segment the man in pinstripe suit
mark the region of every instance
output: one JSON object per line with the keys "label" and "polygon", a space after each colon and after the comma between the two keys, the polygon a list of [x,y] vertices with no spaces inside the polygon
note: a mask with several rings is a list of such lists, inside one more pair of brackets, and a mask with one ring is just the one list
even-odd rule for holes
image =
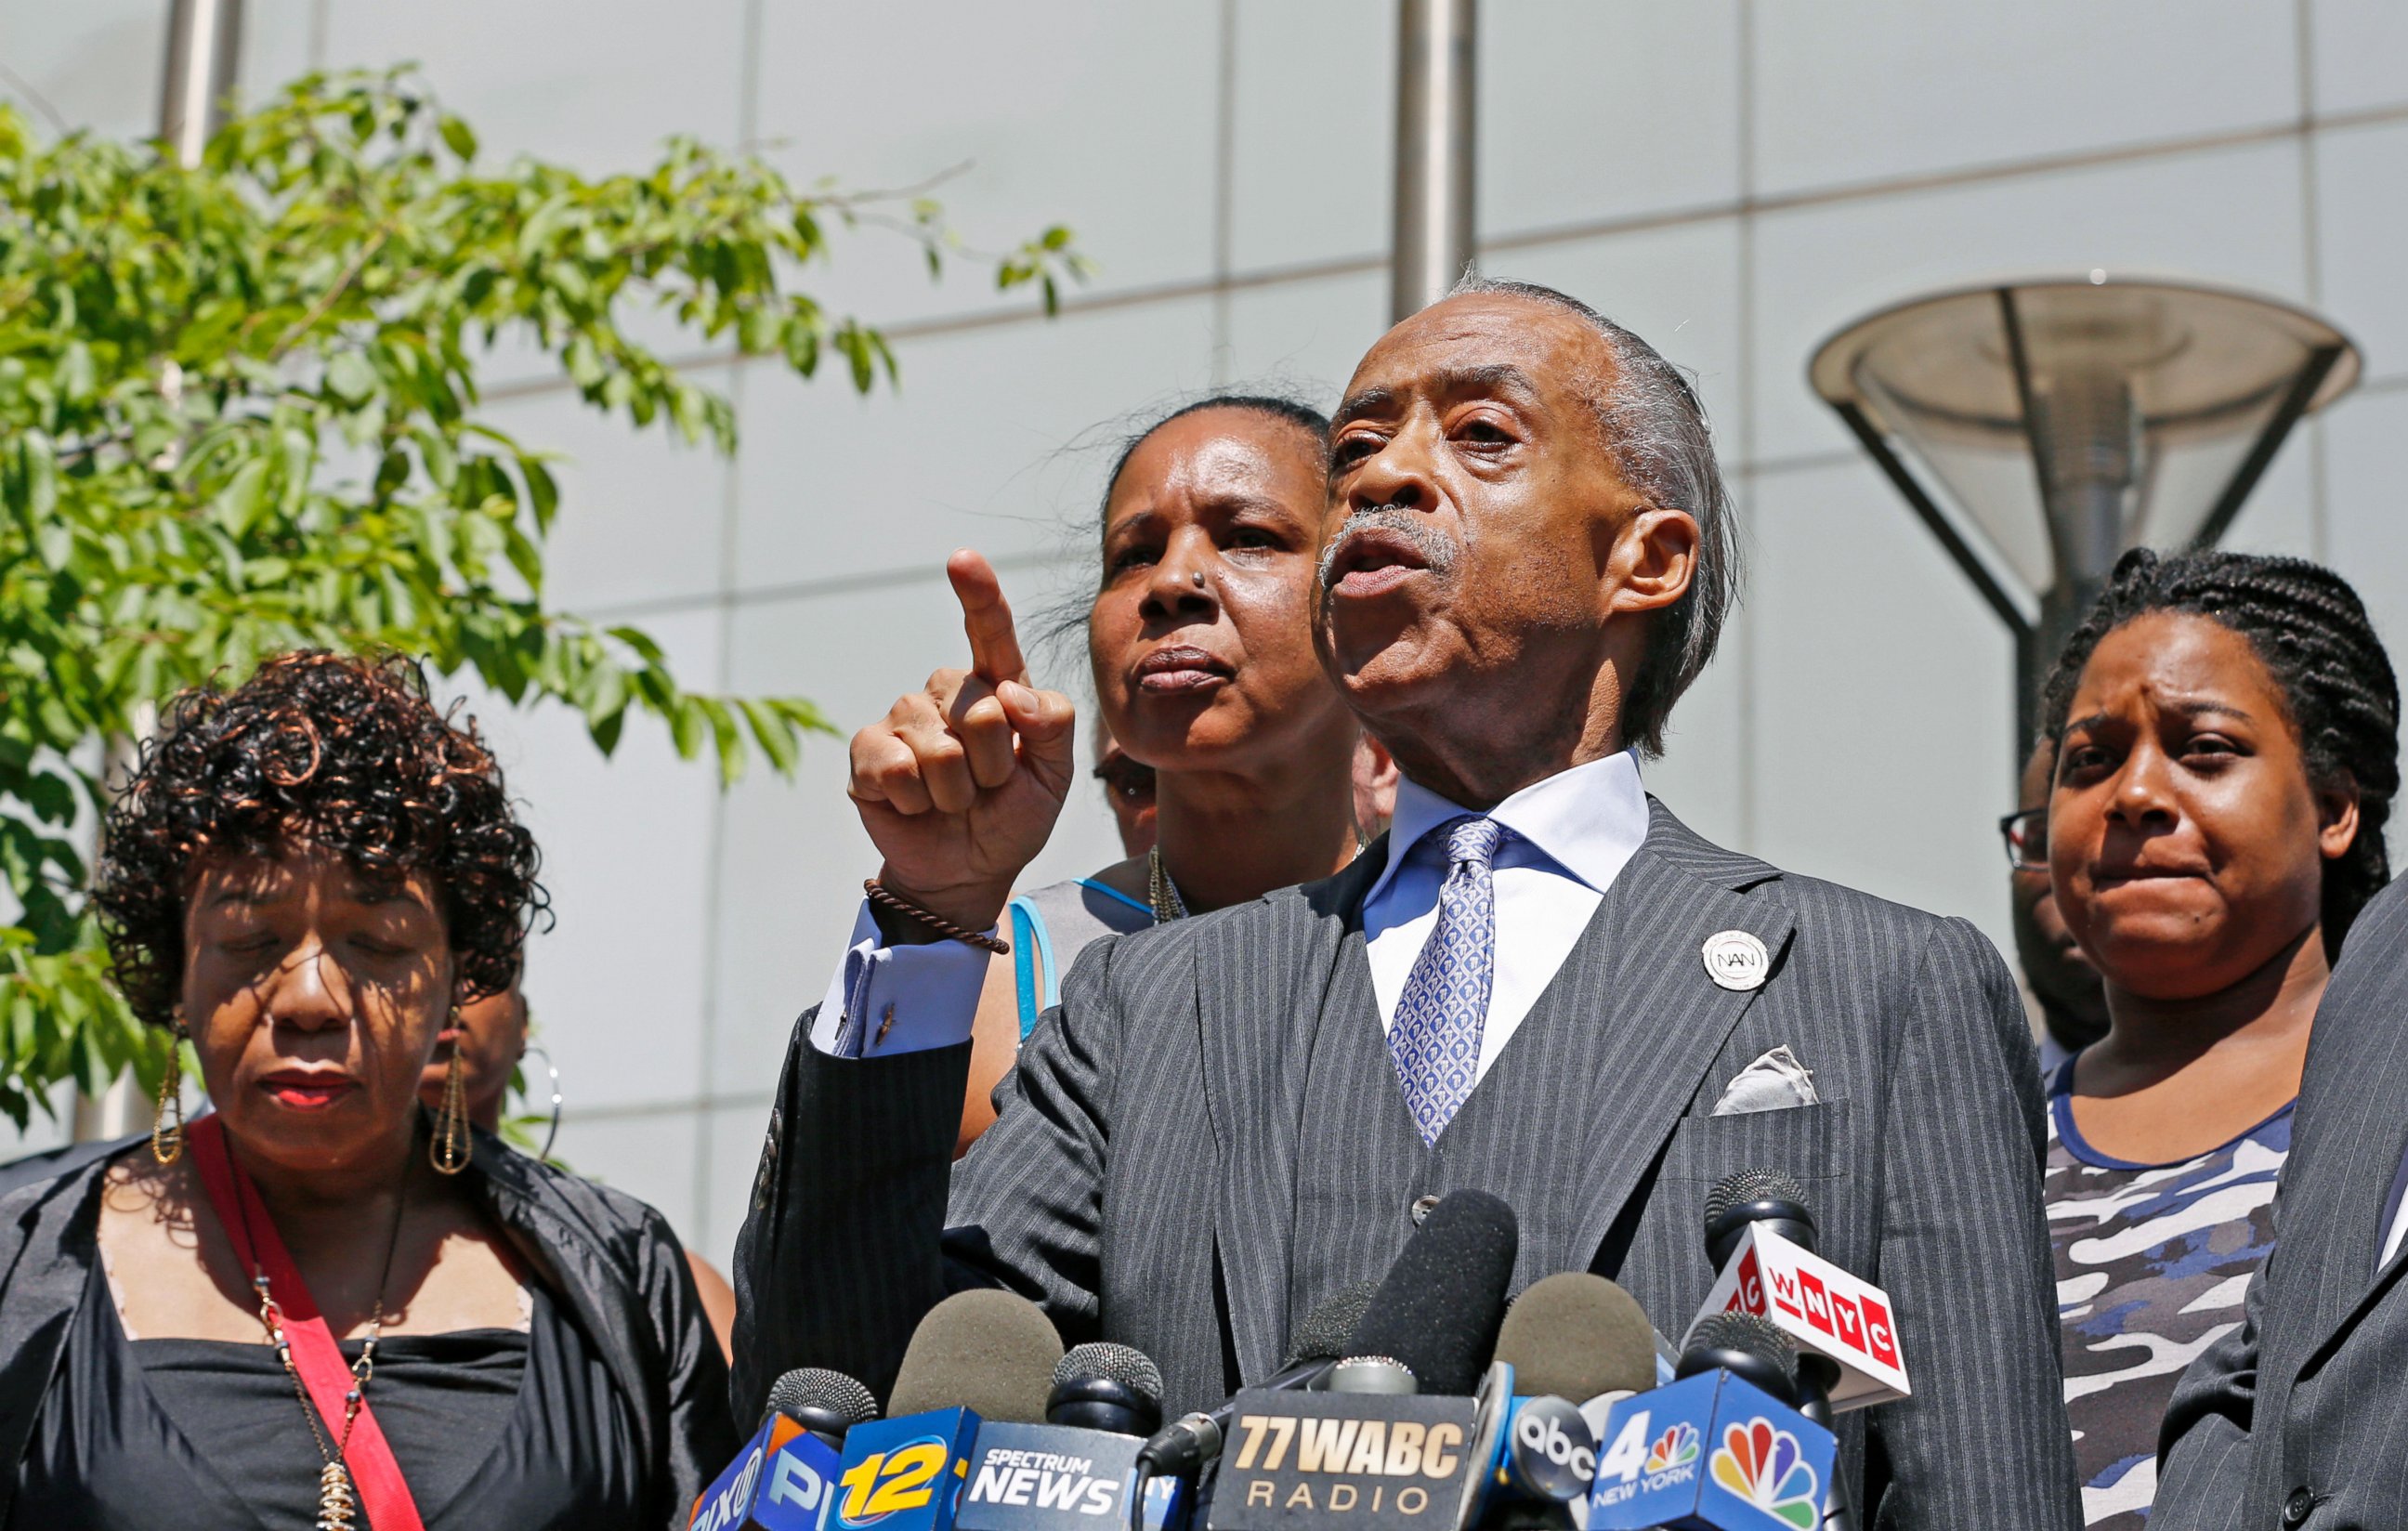
{"label": "man in pinstripe suit", "polygon": [[[1786,1170],[1810,1188],[1827,1255],[1889,1289],[1915,1394],[1842,1421],[1867,1526],[2047,1531],[2078,1524],[2039,1191],[2040,1094],[2031,1045],[2005,964],[1972,928],[1792,874],[1707,843],[1641,789],[1638,758],[1659,751],[1670,707],[1707,661],[1738,582],[1728,509],[1699,408],[1684,380],[1644,342],[1551,290],[1473,282],[1389,333],[1362,362],[1337,419],[1315,622],[1326,668],[1405,771],[1393,831],[1338,878],[1089,947],[998,1094],[999,1121],[947,1176],[983,952],[944,934],[988,929],[1070,784],[1068,703],[1029,686],[991,572],[956,557],[974,667],[945,673],[853,741],[852,792],[883,856],[883,902],[865,909],[828,996],[796,1025],[738,1257],[737,1406],[751,1418],[781,1367],[836,1366],[884,1388],[916,1319],[953,1284],[999,1282],[1041,1302],[1068,1338],[1133,1343],[1161,1364],[1173,1409],[1203,1406],[1279,1366],[1293,1324],[1338,1287],[1381,1273],[1437,1196],[1469,1186],[1505,1196],[1522,1218],[1517,1284],[1569,1267],[1615,1276],[1670,1333],[1684,1331],[1711,1281],[1698,1227],[1705,1189],[1743,1166]],[[1173,545],[1154,553],[1151,633],[1174,643],[1191,570]]]}
{"label": "man in pinstripe suit", "polygon": [[2358,917],[2317,1010],[2295,1116],[2293,1148],[2278,1183],[2275,1250],[2249,1285],[2244,1323],[2200,1356],[2179,1384],[2161,1434],[2159,1484],[2151,1524],[2177,1530],[2408,1526],[2408,878],[2381,892]]}

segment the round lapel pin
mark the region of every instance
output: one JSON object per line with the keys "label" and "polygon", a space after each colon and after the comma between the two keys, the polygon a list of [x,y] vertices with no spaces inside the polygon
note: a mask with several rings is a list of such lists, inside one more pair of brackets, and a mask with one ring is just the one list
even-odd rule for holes
{"label": "round lapel pin", "polygon": [[1727,990],[1748,992],[1763,985],[1769,973],[1770,960],[1766,946],[1754,933],[1734,929],[1719,932],[1706,938],[1701,950],[1702,964],[1714,983]]}

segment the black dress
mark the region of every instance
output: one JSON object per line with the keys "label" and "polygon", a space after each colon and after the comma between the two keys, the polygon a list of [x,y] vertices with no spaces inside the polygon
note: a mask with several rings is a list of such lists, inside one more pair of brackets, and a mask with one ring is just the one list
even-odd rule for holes
{"label": "black dress", "polygon": [[[570,1485],[580,1524],[683,1530],[695,1497],[735,1453],[741,1438],[728,1411],[726,1366],[703,1316],[684,1253],[659,1213],[624,1195],[525,1157],[481,1131],[458,1185],[493,1222],[543,1295],[531,1335],[467,1335],[381,1347],[371,1398],[429,1526],[564,1525]],[[266,1348],[125,1341],[104,1280],[96,1281],[100,1198],[112,1159],[104,1156],[0,1193],[0,1527],[146,1525],[190,1531],[310,1524],[314,1518],[266,1520],[272,1496],[313,1491],[322,1464],[287,1380],[270,1420]],[[224,1356],[222,1377],[200,1379],[197,1406],[186,1372]],[[219,1427],[251,1397],[261,1412]],[[20,1495],[39,1489],[39,1507],[20,1507]],[[506,1417],[496,1395],[512,1389]]]}
{"label": "black dress", "polygon": [[[266,1345],[185,1339],[127,1340],[97,1263],[19,1471],[8,1527],[123,1531],[171,1524],[179,1531],[246,1531],[314,1525],[322,1459],[288,1375]],[[394,1336],[380,1342],[369,1397],[428,1531],[473,1527],[618,1527],[643,1524],[636,1441],[624,1404],[595,1348],[538,1282],[529,1333],[486,1329],[427,1337]],[[347,1360],[359,1355],[359,1341],[343,1342]]]}

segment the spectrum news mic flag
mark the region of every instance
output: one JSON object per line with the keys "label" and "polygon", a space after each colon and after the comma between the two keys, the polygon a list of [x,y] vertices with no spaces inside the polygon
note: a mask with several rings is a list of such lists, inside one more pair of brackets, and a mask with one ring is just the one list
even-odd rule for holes
{"label": "spectrum news mic flag", "polygon": [[1458,1191],[1439,1202],[1393,1264],[1348,1340],[1348,1357],[1308,1390],[1249,1389],[1239,1394],[1207,1520],[1208,1531],[1460,1531],[1468,1523],[1504,1422],[1506,1399],[1475,1399],[1493,1353],[1518,1247],[1518,1224],[1510,1206],[1484,1192]]}
{"label": "spectrum news mic flag", "polygon": [[699,1496],[689,1518],[689,1531],[818,1531],[839,1470],[839,1450],[850,1426],[877,1416],[877,1405],[866,1386],[843,1373],[799,1367],[785,1374],[773,1385],[760,1427],[722,1474]]}
{"label": "spectrum news mic flag", "polygon": [[1160,1423],[1163,1381],[1152,1359],[1128,1346],[1093,1341],[1071,1350],[1055,1368],[1043,1423],[986,1422],[977,1431],[954,1531],[1117,1531],[1131,1524],[1133,1497],[1143,1495],[1135,1526],[1158,1531],[1179,1524],[1186,1510],[1185,1483],[1175,1478],[1151,1480],[1140,1472],[1139,1456],[1146,1438]]}
{"label": "spectrum news mic flag", "polygon": [[1694,1329],[1672,1382],[1617,1403],[1609,1409],[1587,1509],[1586,1531],[1813,1531],[1821,1524],[1837,1447],[1829,1431],[1797,1410],[1797,1352],[1781,1330],[1756,1315],[1733,1313],[1710,1316]]}

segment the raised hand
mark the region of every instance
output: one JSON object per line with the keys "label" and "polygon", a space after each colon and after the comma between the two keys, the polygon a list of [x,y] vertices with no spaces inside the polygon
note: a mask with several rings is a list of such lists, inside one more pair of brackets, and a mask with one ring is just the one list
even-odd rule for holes
{"label": "raised hand", "polygon": [[982,554],[962,549],[949,558],[946,569],[963,611],[971,667],[936,671],[923,690],[900,696],[882,722],[857,732],[851,742],[849,793],[884,862],[880,880],[892,893],[967,929],[982,930],[996,922],[1022,871],[1045,845],[1073,780],[1074,708],[1066,695],[1031,686],[1010,613],[995,572]]}

